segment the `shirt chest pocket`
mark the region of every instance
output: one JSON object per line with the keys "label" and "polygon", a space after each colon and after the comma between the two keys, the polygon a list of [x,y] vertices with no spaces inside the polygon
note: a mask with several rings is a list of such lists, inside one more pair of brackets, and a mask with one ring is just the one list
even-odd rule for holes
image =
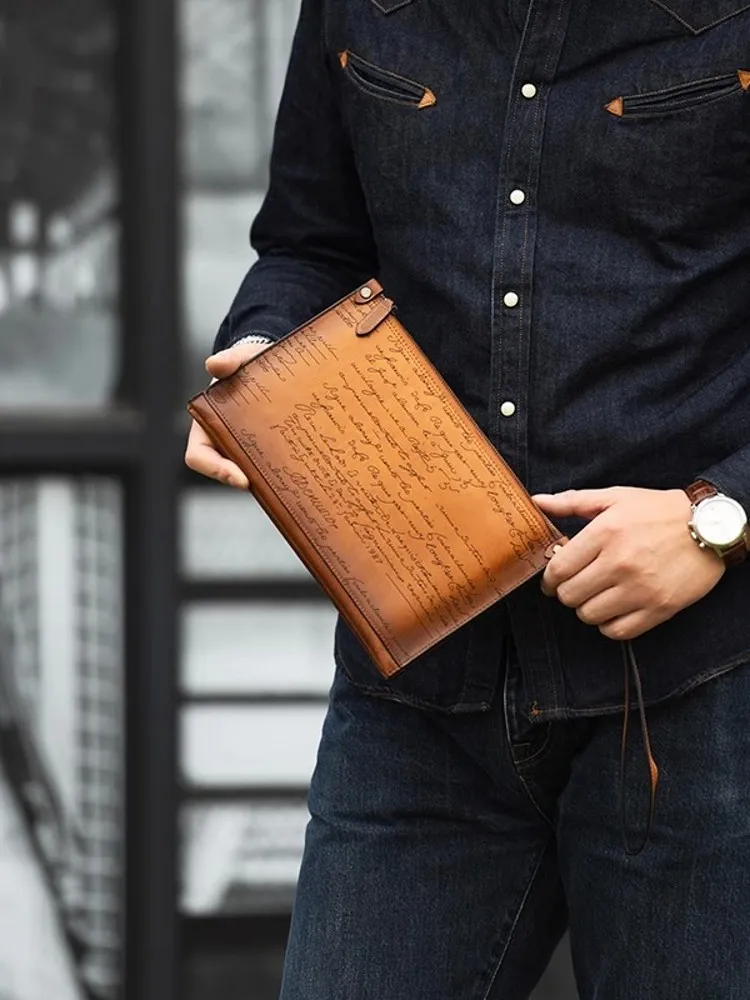
{"label": "shirt chest pocket", "polygon": [[738,15],[750,11],[750,4],[739,0],[648,0],[674,18],[692,34],[697,35]]}
{"label": "shirt chest pocket", "polygon": [[746,96],[750,90],[750,71],[741,69],[734,72],[720,74],[656,90],[645,91],[615,98],[605,104],[604,109],[619,118],[643,118],[668,115],[697,109],[704,105],[727,98]]}
{"label": "shirt chest pocket", "polygon": [[391,51],[367,53],[367,58],[353,49],[346,48],[336,53],[339,65],[338,89],[340,102],[361,183],[366,195],[373,223],[380,225],[402,222],[408,205],[414,210],[424,196],[422,180],[431,157],[428,151],[439,147],[444,130],[440,84],[422,76],[422,67],[412,67],[408,56]]}
{"label": "shirt chest pocket", "polygon": [[407,6],[416,1],[414,0],[370,0],[370,2],[384,14],[388,14]]}
{"label": "shirt chest pocket", "polygon": [[606,190],[620,229],[652,238],[685,239],[733,225],[739,207],[748,197],[747,159],[750,154],[750,72],[742,69],[702,75],[657,89],[648,86],[628,88],[623,95],[609,99],[599,113],[592,163],[602,190]]}
{"label": "shirt chest pocket", "polygon": [[436,94],[428,87],[414,80],[386,69],[360,56],[349,48],[338,53],[340,64],[350,82],[362,91],[374,98],[392,102],[420,110],[436,105]]}

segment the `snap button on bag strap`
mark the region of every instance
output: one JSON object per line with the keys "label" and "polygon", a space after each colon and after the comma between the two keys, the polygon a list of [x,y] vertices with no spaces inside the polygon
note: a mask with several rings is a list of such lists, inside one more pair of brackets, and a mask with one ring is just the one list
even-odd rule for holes
{"label": "snap button on bag strap", "polygon": [[382,285],[375,279],[371,279],[360,287],[354,296],[354,302],[358,305],[363,305],[369,303],[378,296],[382,294],[383,290]]}

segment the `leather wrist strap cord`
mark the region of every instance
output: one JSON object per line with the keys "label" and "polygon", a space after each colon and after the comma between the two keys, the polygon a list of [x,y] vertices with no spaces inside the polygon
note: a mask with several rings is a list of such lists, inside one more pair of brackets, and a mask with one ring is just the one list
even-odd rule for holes
{"label": "leather wrist strap cord", "polygon": [[[628,855],[635,856],[641,853],[649,841],[655,809],[656,795],[659,779],[659,770],[653,755],[645,711],[640,674],[636,658],[630,640],[621,645],[624,667],[624,712],[621,743],[620,795],[621,831],[624,849]],[[649,779],[649,802],[645,830],[640,841],[634,847],[630,842],[627,825],[625,788],[626,784],[626,755],[630,708],[630,687],[631,673],[635,689]]]}
{"label": "leather wrist strap cord", "polygon": [[[627,854],[634,856],[642,852],[649,840],[655,809],[656,795],[659,779],[659,770],[652,751],[643,698],[640,674],[632,643],[628,641],[622,644],[624,671],[624,712],[621,743],[620,797],[621,831],[624,848]],[[646,824],[643,835],[634,847],[628,835],[625,794],[627,763],[626,756],[630,709],[631,677],[636,697],[649,780],[649,800]],[[750,539],[750,529],[746,529],[743,538],[721,554],[727,567],[738,565],[747,559]],[[699,480],[684,489],[693,506],[718,494],[716,487],[704,480]]]}
{"label": "leather wrist strap cord", "polygon": [[[647,722],[639,669],[631,641],[621,643],[624,669],[624,709],[621,742],[620,777],[620,798],[621,834],[624,848],[627,854],[633,856],[640,854],[648,844],[653,823],[659,777],[659,769],[653,754],[649,730]],[[648,775],[649,789],[648,809],[645,828],[641,837],[635,845],[631,842],[628,828],[626,802],[627,748],[629,728],[631,689],[631,679],[635,690],[636,704],[639,716]],[[746,561],[750,548],[750,527],[740,540],[721,554],[728,568]],[[703,480],[699,480],[684,489],[693,506],[706,499],[716,496],[719,491],[711,484]]]}

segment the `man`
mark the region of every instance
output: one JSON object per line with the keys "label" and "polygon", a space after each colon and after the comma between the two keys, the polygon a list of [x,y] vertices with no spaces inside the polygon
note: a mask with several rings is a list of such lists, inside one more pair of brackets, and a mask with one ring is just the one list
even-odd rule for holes
{"label": "man", "polygon": [[[573,537],[539,579],[523,587],[392,679],[383,681],[343,623],[336,631],[336,674],[310,797],[311,817],[286,963],[282,1000],[519,1000],[528,996],[567,925],[581,998],[723,1000],[750,996],[750,677],[750,582],[745,511],[750,510],[750,256],[750,4],[728,0],[305,0],[276,131],[269,193],[252,232],[258,257],[221,328],[208,371],[224,377],[260,348],[252,339],[277,338],[375,274],[400,307],[400,317],[549,515]],[[661,771],[650,835],[642,851],[650,792],[643,747],[631,734],[620,771],[623,655],[641,678],[652,751]],[[244,489],[247,481],[194,426],[186,455],[190,467]]]}

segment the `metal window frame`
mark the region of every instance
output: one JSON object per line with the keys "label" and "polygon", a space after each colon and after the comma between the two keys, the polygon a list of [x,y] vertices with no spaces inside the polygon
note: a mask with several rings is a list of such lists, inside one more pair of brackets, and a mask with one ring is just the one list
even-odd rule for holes
{"label": "metal window frame", "polygon": [[122,334],[129,348],[122,351],[121,393],[137,403],[139,416],[135,454],[126,483],[125,525],[126,675],[126,853],[124,997],[128,1000],[176,1000],[180,993],[180,952],[177,909],[178,863],[176,760],[177,556],[177,507],[181,475],[180,442],[174,423],[180,409],[181,359],[179,297],[179,201],[177,79],[177,10],[175,0],[132,0],[122,6],[120,77],[122,212]]}
{"label": "metal window frame", "polygon": [[115,69],[121,236],[121,277],[119,343],[122,372],[117,397],[128,401],[98,413],[0,414],[0,476],[108,474],[122,482],[124,496],[125,692],[125,883],[123,996],[128,1000],[178,1000],[180,959],[177,901],[176,663],[177,574],[176,511],[181,478],[182,429],[175,415],[180,411],[179,264],[179,221],[176,0],[133,0],[115,6],[120,40]]}

